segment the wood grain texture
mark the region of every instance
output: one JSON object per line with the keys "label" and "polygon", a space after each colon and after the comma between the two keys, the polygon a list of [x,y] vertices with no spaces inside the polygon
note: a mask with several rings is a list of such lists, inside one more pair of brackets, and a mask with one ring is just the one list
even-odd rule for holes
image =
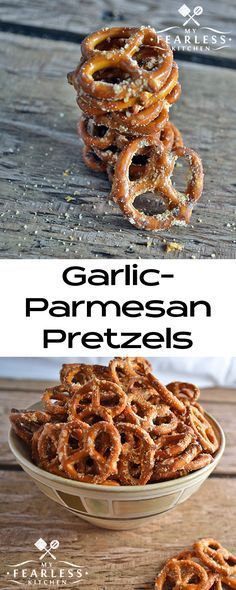
{"label": "wood grain texture", "polygon": [[[137,230],[126,221],[114,203],[109,202],[109,184],[104,174],[90,172],[81,160],[81,144],[76,134],[76,124],[79,114],[75,101],[75,93],[66,81],[66,74],[79,60],[79,48],[73,44],[0,34],[1,95],[0,99],[2,138],[0,175],[2,187],[0,199],[0,248],[2,257],[24,257],[93,258],[97,257],[124,258],[206,257],[234,258],[236,250],[235,211],[235,192],[236,180],[233,156],[236,143],[235,103],[236,85],[236,73],[231,70],[180,62],[180,76],[183,87],[182,97],[171,113],[171,117],[183,133],[185,143],[200,152],[204,162],[205,176],[205,189],[201,200],[194,210],[190,226],[156,234]],[[183,251],[166,254],[165,244],[175,240],[183,245]]]}
{"label": "wood grain texture", "polygon": [[[11,408],[15,407],[18,409],[25,408],[38,401],[45,388],[53,384],[49,382],[39,381],[32,382],[13,380],[0,380],[0,464],[5,465],[15,465],[15,460],[8,446],[7,437],[8,436],[9,424],[8,416]],[[235,419],[236,390],[211,389],[201,391],[201,400],[206,410],[221,424],[226,436],[226,448],[222,459],[214,473],[236,475],[236,459],[235,454],[236,442]]]}
{"label": "wood grain texture", "polygon": [[[28,25],[87,34],[91,31],[106,26],[117,26],[126,24],[133,25],[150,25],[155,27],[159,30],[176,25],[182,27],[184,20],[178,12],[181,2],[177,0],[147,0],[145,3],[141,0],[132,1],[132,0],[81,0],[69,0],[65,3],[61,0],[39,0],[32,2],[28,0],[11,0],[10,4],[7,0],[0,0],[0,8],[1,20]],[[203,13],[199,19],[201,26],[206,26],[225,31],[232,31],[231,40],[228,48],[223,50],[221,54],[235,57],[236,37],[235,5],[233,0],[217,0],[204,0],[203,7]],[[191,1],[189,5],[193,9],[194,5]]]}
{"label": "wood grain texture", "polygon": [[233,524],[236,517],[236,479],[208,479],[199,491],[186,502],[168,513],[139,529],[121,532],[107,531],[93,527],[74,516],[41,494],[25,473],[2,473],[0,494],[1,528],[0,545],[1,549],[0,566],[0,574],[4,590],[13,588],[6,583],[6,563],[17,563],[27,559],[35,558],[34,542],[41,536],[49,541],[58,538],[61,546],[56,555],[62,559],[80,563],[85,566],[89,573],[85,583],[79,585],[87,590],[119,590],[123,587],[127,590],[153,590],[155,576],[164,561],[192,543],[199,537],[208,536],[218,538],[231,550],[236,550],[236,533]]}

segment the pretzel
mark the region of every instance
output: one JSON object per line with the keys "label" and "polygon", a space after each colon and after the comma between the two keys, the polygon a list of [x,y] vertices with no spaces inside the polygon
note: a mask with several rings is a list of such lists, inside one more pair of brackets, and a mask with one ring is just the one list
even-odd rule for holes
{"label": "pretzel", "polygon": [[170,383],[166,386],[169,391],[170,391],[179,399],[185,404],[193,403],[194,402],[199,398],[200,392],[199,388],[195,385],[190,383],[185,383],[177,381]]}
{"label": "pretzel", "polygon": [[181,133],[175,125],[169,121],[168,121],[165,126],[162,130],[160,134],[160,139],[164,146],[167,150],[172,151],[172,149],[183,146],[183,141]]}
{"label": "pretzel", "polygon": [[12,408],[9,418],[13,429],[17,436],[23,440],[27,445],[31,444],[32,437],[35,431],[36,431],[44,424],[50,422],[51,418],[49,414],[45,412],[38,410],[19,410]]}
{"label": "pretzel", "polygon": [[83,159],[85,163],[88,167],[94,171],[99,172],[105,172],[106,170],[106,165],[97,155],[94,151],[86,146],[84,146],[82,154],[83,154]]}
{"label": "pretzel", "polygon": [[178,76],[178,72],[176,64],[173,64],[171,74],[159,92],[154,94],[147,92],[143,92],[137,97],[130,96],[122,100],[112,99],[98,99],[86,94],[79,86],[77,89],[77,104],[83,112],[91,117],[95,115],[102,115],[106,113],[116,113],[128,111],[127,118],[132,113],[136,113],[146,107],[150,106],[157,100],[167,98],[169,103],[171,104],[176,101],[180,93],[179,86],[181,90],[180,83],[177,83]]}
{"label": "pretzel", "polygon": [[[128,107],[128,105],[124,102],[124,108],[125,112],[121,112],[121,107],[118,111],[117,105],[122,106],[116,101],[105,108],[105,101],[98,109],[98,103],[93,103],[91,99],[89,102],[89,114],[92,116],[103,116],[103,120],[108,122],[110,127],[119,129],[122,126],[126,126],[128,130],[141,125],[145,125],[145,127],[157,117],[163,108],[164,104],[163,99],[169,96],[169,95],[175,86],[178,78],[178,68],[176,64],[172,68],[171,74],[163,87],[155,96],[151,96],[146,102],[145,105],[137,105]],[[104,118],[104,112],[109,114],[107,119]],[[79,106],[83,106],[82,102],[78,99]]]}
{"label": "pretzel", "polygon": [[[214,584],[213,588],[215,589],[213,590],[221,590],[225,589],[225,587],[233,588],[233,590],[235,590],[236,588],[236,579],[235,577],[227,576],[220,575],[220,577],[216,577]],[[213,576],[215,575],[216,576],[216,574],[212,574]]]}
{"label": "pretzel", "polygon": [[176,102],[177,102],[181,94],[181,90],[182,91],[180,83],[177,83],[174,87],[170,93],[167,98],[170,106]]}
{"label": "pretzel", "polygon": [[107,150],[101,150],[97,148],[94,148],[94,151],[98,158],[105,163],[106,167],[106,172],[108,166],[114,167],[116,163],[119,151],[117,147],[112,145],[112,149],[108,148]]}
{"label": "pretzel", "polygon": [[178,422],[178,419],[174,412],[170,409],[168,405],[160,403],[157,407],[152,421],[148,429],[152,437],[154,438],[158,435],[168,434],[173,432],[177,426]]}
{"label": "pretzel", "polygon": [[148,360],[140,357],[133,358],[129,357],[124,358],[116,357],[109,364],[110,373],[113,380],[115,382],[126,390],[134,377],[136,378],[147,374],[151,367]]}
{"label": "pretzel", "polygon": [[194,434],[191,428],[187,426],[179,421],[174,433],[169,434],[165,435],[161,435],[156,441],[156,447],[155,460],[158,462],[177,456],[187,449],[194,438]]}
{"label": "pretzel", "polygon": [[204,450],[213,453],[218,449],[219,445],[216,435],[213,428],[210,423],[205,416],[199,409],[199,408],[194,406],[190,406],[187,411],[186,419],[188,423],[193,429],[196,434],[198,439],[202,446]]}
{"label": "pretzel", "polygon": [[67,418],[68,401],[71,396],[71,393],[67,391],[63,385],[59,385],[59,386],[48,388],[45,391],[42,396],[42,401],[45,409],[48,413],[54,417],[59,418],[63,421],[63,420]]}
{"label": "pretzel", "polygon": [[80,120],[78,126],[78,131],[86,145],[91,148],[98,148],[101,150],[106,149],[112,145],[115,139],[116,133],[112,130],[105,127],[100,126],[96,126],[93,120],[83,115]]}
{"label": "pretzel", "polygon": [[59,437],[64,425],[59,423],[51,424],[49,423],[44,426],[39,436],[36,441],[37,446],[35,451],[38,455],[39,461],[39,465],[44,469],[56,475],[62,475],[62,472],[57,453]]}
{"label": "pretzel", "polygon": [[208,453],[202,452],[204,453],[199,453],[199,455],[188,464],[185,468],[183,475],[187,475],[189,473],[203,468],[211,463],[212,463],[213,459],[212,455]]}
{"label": "pretzel", "polygon": [[179,98],[181,94],[182,90],[181,85],[179,83],[174,86],[173,90],[171,90],[170,94],[166,97],[170,106],[179,100]]}
{"label": "pretzel", "polygon": [[122,446],[118,466],[118,473],[121,483],[125,485],[145,485],[150,479],[152,474],[154,463],[155,447],[151,438],[147,432],[139,426],[131,424],[119,423],[117,428],[121,436],[121,442]]}
{"label": "pretzel", "polygon": [[[135,104],[129,99],[128,103],[124,101],[110,101],[106,100],[100,101],[90,97],[88,98],[82,93],[78,94],[77,101],[78,105],[85,114],[95,119],[100,125],[104,125],[111,129],[121,130],[123,127],[127,133],[131,133],[141,127],[141,133],[148,134],[150,128],[149,124],[154,121],[164,108],[173,103],[175,99],[172,92],[176,86],[178,78],[178,67],[174,63],[170,76],[160,91],[154,96],[152,96],[146,100],[145,105],[139,105]],[[166,102],[163,101],[166,97]]]}
{"label": "pretzel", "polygon": [[[156,96],[148,92],[143,93],[138,97],[129,96],[122,100],[112,99],[98,99],[88,95],[81,88],[77,88],[77,103],[80,109],[87,115],[91,117],[108,113],[129,111],[127,117],[128,117],[130,113],[137,113],[143,108],[151,105],[157,100]],[[173,75],[172,72],[166,83],[160,91],[159,95],[168,95],[168,100],[172,92],[178,84],[174,85],[174,83],[177,79],[175,67],[173,65]],[[168,89],[169,91],[172,85],[173,89],[168,93]]]}
{"label": "pretzel", "polygon": [[156,133],[161,129],[162,129],[168,118],[168,105],[163,106],[163,102],[161,100],[157,100],[151,104],[138,112],[128,114],[127,110],[125,114],[115,113],[102,114],[92,116],[97,124],[106,126],[113,130],[115,130],[126,135],[131,134],[140,136]]}
{"label": "pretzel", "polygon": [[179,414],[185,414],[186,410],[186,409],[182,401],[180,400],[171,392],[153,375],[149,372],[148,374],[148,378],[149,382],[156,391],[164,403],[169,404],[170,408],[177,412]]}
{"label": "pretzel", "polygon": [[[166,585],[172,590],[208,590],[213,584],[215,580],[215,575],[208,575],[205,568],[191,559],[180,559],[173,558],[168,561],[155,581],[155,590],[163,590]],[[195,580],[193,583],[191,579]]]}
{"label": "pretzel", "polygon": [[[59,440],[58,453],[61,464],[63,468],[69,477],[75,480],[90,483],[102,483],[111,475],[115,472],[118,458],[121,450],[120,437],[114,425],[107,422],[100,422],[89,427],[85,428],[84,423],[77,420],[71,424],[71,428],[77,428],[78,446],[77,450],[72,450],[68,444],[68,430],[64,429]],[[99,450],[99,437],[105,433],[107,434],[107,443],[105,449]]]}
{"label": "pretzel", "polygon": [[143,105],[137,103],[137,97],[131,97],[127,99],[121,100],[108,100],[103,99],[99,100],[92,97],[84,93],[82,89],[79,88],[76,101],[79,107],[83,113],[88,116],[92,118],[92,117],[102,115],[106,113],[117,112],[123,111],[131,108],[131,112],[137,108],[139,110],[144,106],[148,105],[152,100],[152,95],[149,93],[142,98]]}
{"label": "pretzel", "polygon": [[118,385],[110,381],[100,380],[95,378],[84,385],[77,391],[69,402],[68,409],[70,419],[79,418],[86,421],[86,412],[88,411],[89,415],[94,414],[101,417],[104,420],[110,421],[109,417],[114,417],[120,414],[125,408],[127,401],[126,395],[123,389]]}
{"label": "pretzel", "polygon": [[[106,149],[101,149],[94,147],[93,150],[96,155],[100,161],[104,162],[106,166],[106,170],[109,176],[109,168],[112,175],[112,180],[114,175],[114,167],[116,163],[122,148],[120,145],[124,137],[116,131],[116,137],[113,145]],[[135,180],[143,175],[146,171],[146,165],[148,161],[148,154],[147,149],[144,148],[140,153],[138,157],[138,162],[133,161],[130,167],[130,179]],[[126,144],[129,142],[126,140]]]}
{"label": "pretzel", "polygon": [[77,363],[72,364],[63,364],[62,368],[60,372],[60,378],[63,386],[68,386],[69,390],[73,392],[73,391],[78,389],[78,387],[82,386],[92,379],[97,377],[99,379],[109,379],[109,368],[102,365],[93,365]]}
{"label": "pretzel", "polygon": [[218,586],[217,590],[222,590],[224,586],[228,586],[229,587],[234,589],[232,590],[235,590],[236,588],[236,579],[235,577],[227,576],[221,576],[221,578],[222,579],[218,580]]}
{"label": "pretzel", "polygon": [[[131,95],[135,96],[143,91],[155,92],[161,88],[168,77],[172,68],[173,58],[172,51],[164,39],[157,38],[157,34],[154,29],[146,27],[142,27],[135,30],[135,38],[128,47],[119,48],[114,51],[108,51],[104,50],[95,52],[85,50],[83,54],[85,61],[78,66],[75,71],[69,74],[69,82],[74,84],[76,89],[79,84],[87,94],[94,96],[99,99],[123,99]],[[153,64],[146,64],[142,54],[143,45],[150,45],[156,56]],[[115,82],[104,80],[103,74],[108,70],[114,69]],[[98,45],[99,39],[104,40],[104,31],[96,33],[96,45]],[[105,34],[108,37],[114,33],[110,28]],[[92,40],[87,39],[84,46],[88,47]],[[129,28],[125,34],[129,34]],[[160,55],[162,60],[160,64]]]}
{"label": "pretzel", "polygon": [[195,551],[191,548],[192,549],[185,549],[174,556],[174,559],[179,560],[183,560],[188,559],[195,560],[196,556],[196,555]]}
{"label": "pretzel", "polygon": [[[131,396],[129,395],[138,394],[145,400],[153,405],[156,405],[160,403],[161,399],[157,391],[153,388],[148,379],[147,375],[140,375],[130,378],[129,383],[127,390],[128,400]],[[148,373],[149,371],[149,367],[147,367]]]}
{"label": "pretzel", "polygon": [[236,574],[236,556],[228,552],[219,542],[214,539],[210,538],[206,538],[195,542],[194,549],[197,555],[207,567],[212,570],[221,574],[224,576],[231,576]]}
{"label": "pretzel", "polygon": [[[155,230],[166,229],[177,222],[182,222],[187,223],[190,218],[194,201],[198,200],[201,194],[203,185],[203,174],[201,162],[196,153],[189,149],[184,147],[177,147],[171,153],[171,155],[164,151],[161,142],[154,136],[143,139],[137,139],[132,141],[121,153],[118,158],[116,165],[112,188],[112,194],[114,201],[118,204],[125,216],[129,218],[130,222],[143,229]],[[165,212],[154,215],[148,215],[136,209],[134,204],[135,198],[139,195],[150,191],[159,191],[163,196],[167,202],[167,208]],[[172,184],[171,177],[177,158],[186,157],[189,161],[191,173],[191,179],[188,183],[185,194],[179,193]],[[129,179],[129,170],[133,157],[145,146],[152,146],[152,150],[146,170],[145,175],[136,181],[131,182]]]}
{"label": "pretzel", "polygon": [[158,481],[174,479],[179,476],[184,474],[187,467],[197,456],[201,450],[201,446],[195,442],[191,442],[187,448],[183,452],[176,456],[165,459],[160,462],[156,461],[153,473],[153,481]]}
{"label": "pretzel", "polygon": [[[211,463],[213,459],[210,454],[204,453],[199,452],[199,444],[193,449],[192,447],[191,451],[193,451],[193,458],[189,457],[189,462],[185,462],[184,467],[177,469],[172,469],[170,464],[166,466],[166,469],[158,470],[154,467],[152,480],[153,482],[161,479],[163,481],[180,478],[186,476],[190,473],[196,471],[205,467]],[[158,467],[158,464],[155,465]]]}
{"label": "pretzel", "polygon": [[155,406],[143,398],[142,394],[136,393],[129,395],[127,404],[123,412],[118,418],[121,421],[138,425],[142,427],[154,437],[158,435],[166,434],[174,431],[178,423],[178,419],[174,413],[170,410],[169,406],[162,404]]}
{"label": "pretzel", "polygon": [[[96,155],[99,161],[105,162],[106,166],[114,167],[118,156],[121,150],[129,141],[127,137],[114,130],[109,129],[105,126],[100,125],[96,125],[92,119],[88,117],[82,116],[78,125],[78,133],[82,138],[87,148],[88,152]],[[132,173],[143,172],[144,168],[140,166],[138,167],[132,164]],[[93,167],[93,160],[92,165]]]}
{"label": "pretzel", "polygon": [[106,27],[89,35],[82,41],[81,48],[82,57],[87,58],[93,55],[119,50],[121,55],[124,51],[129,56],[136,48],[136,44],[140,42],[143,38],[138,28],[132,27],[116,27],[110,28]]}
{"label": "pretzel", "polygon": [[42,425],[39,429],[35,431],[32,437],[31,442],[31,455],[32,459],[36,465],[39,465],[40,463],[40,459],[38,449],[38,443],[39,437],[43,431],[44,425]]}
{"label": "pretzel", "polygon": [[61,431],[60,436],[58,442],[58,448],[57,450],[59,462],[63,469],[66,468],[68,459],[77,451],[82,449],[84,444],[85,435],[89,428],[89,425],[78,420],[77,420],[66,423]]}
{"label": "pretzel", "polygon": [[105,54],[112,52],[120,52],[121,59],[125,53],[125,55],[133,55],[133,54],[141,44],[148,46],[155,46],[159,41],[159,36],[153,28],[141,26],[143,27],[122,27],[104,28],[89,35],[82,41],[81,48],[81,52],[84,59],[85,59],[93,55],[101,54]]}
{"label": "pretzel", "polygon": [[[140,137],[144,140],[146,136],[157,136],[164,127],[168,120],[169,112],[169,104],[167,100],[163,106],[162,101],[158,101],[145,109],[149,122],[145,123],[139,123],[137,115],[126,117],[120,121],[121,115],[118,115],[111,113],[100,115],[94,115],[93,118],[96,124],[106,126],[121,133],[126,135],[131,133],[135,136]],[[138,115],[142,113],[144,118],[145,116],[142,110]]]}

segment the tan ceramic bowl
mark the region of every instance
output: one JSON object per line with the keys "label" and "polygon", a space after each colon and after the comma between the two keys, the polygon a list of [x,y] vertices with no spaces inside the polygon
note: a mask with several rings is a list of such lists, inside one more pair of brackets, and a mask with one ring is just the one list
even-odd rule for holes
{"label": "tan ceramic bowl", "polygon": [[[34,465],[27,449],[23,442],[19,439],[11,429],[9,435],[9,445],[16,459],[21,466],[31,477],[42,492],[75,515],[97,526],[108,529],[122,530],[135,528],[154,518],[172,509],[189,498],[192,494],[196,492],[214,469],[220,460],[225,448],[225,437],[222,429],[215,419],[206,414],[214,429],[220,444],[219,449],[210,465],[188,475],[175,480],[147,485],[111,487],[77,482],[51,474]],[[40,404],[35,404],[32,409],[40,408]]]}

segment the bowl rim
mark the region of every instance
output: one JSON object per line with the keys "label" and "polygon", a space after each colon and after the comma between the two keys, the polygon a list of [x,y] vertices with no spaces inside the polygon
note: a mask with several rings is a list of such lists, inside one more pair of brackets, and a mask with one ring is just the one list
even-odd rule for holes
{"label": "bowl rim", "polygon": [[[37,476],[42,477],[51,482],[62,484],[70,488],[81,488],[85,490],[97,492],[108,492],[116,494],[123,494],[132,492],[137,493],[159,490],[163,490],[163,492],[170,487],[174,487],[181,482],[181,484],[186,485],[199,477],[200,474],[205,474],[210,469],[212,472],[221,458],[225,449],[225,435],[221,426],[218,422],[212,415],[205,411],[206,416],[209,418],[213,426],[214,430],[218,435],[220,446],[214,457],[212,462],[204,467],[186,475],[178,478],[162,482],[158,482],[149,484],[133,486],[115,486],[82,482],[77,481],[53,474],[35,465],[32,460],[25,457],[15,445],[15,440],[21,440],[17,436],[12,427],[10,427],[8,434],[8,443],[11,451],[20,465],[26,468],[27,473],[32,472]],[[26,409],[34,409],[39,406],[40,402],[37,402]]]}

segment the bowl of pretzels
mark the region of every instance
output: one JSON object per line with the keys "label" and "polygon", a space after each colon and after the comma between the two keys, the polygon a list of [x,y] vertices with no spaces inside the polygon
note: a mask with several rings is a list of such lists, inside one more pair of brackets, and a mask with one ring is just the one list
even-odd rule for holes
{"label": "bowl of pretzels", "polygon": [[120,357],[111,360],[107,366],[78,363],[63,365],[60,374],[60,383],[53,387],[48,387],[42,394],[41,400],[26,410],[12,409],[9,417],[11,425],[9,443],[16,460],[35,482],[42,492],[77,516],[100,527],[117,530],[133,528],[170,510],[187,499],[197,491],[219,462],[224,450],[225,442],[223,430],[213,417],[207,414],[199,403],[200,389],[194,384],[174,381],[166,386],[154,375],[149,360],[142,358]]}

